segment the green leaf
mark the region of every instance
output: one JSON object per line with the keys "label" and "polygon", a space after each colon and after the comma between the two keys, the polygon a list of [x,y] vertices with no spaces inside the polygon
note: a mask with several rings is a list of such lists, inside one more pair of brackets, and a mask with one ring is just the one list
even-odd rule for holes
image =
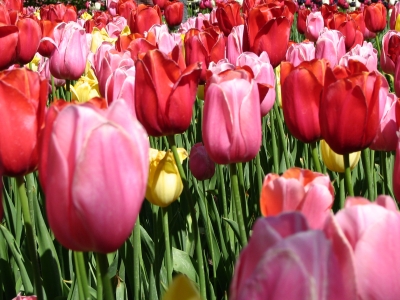
{"label": "green leaf", "polygon": [[187,276],[193,281],[196,282],[197,273],[192,263],[190,256],[185,252],[180,250],[173,247],[172,246],[173,263],[173,267],[174,271],[185,274]]}

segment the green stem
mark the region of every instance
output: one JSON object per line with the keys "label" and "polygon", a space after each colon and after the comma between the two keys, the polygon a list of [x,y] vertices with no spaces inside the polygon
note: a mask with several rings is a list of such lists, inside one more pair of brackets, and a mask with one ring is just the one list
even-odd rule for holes
{"label": "green stem", "polygon": [[165,244],[166,249],[165,252],[165,262],[167,273],[167,279],[168,285],[171,285],[172,281],[172,274],[173,270],[172,261],[171,248],[170,239],[169,228],[168,211],[168,207],[164,207],[162,208],[163,232],[164,230]]}
{"label": "green stem", "polygon": [[270,116],[271,134],[272,148],[273,168],[273,172],[275,173],[279,173],[279,155],[278,151],[277,146],[275,131],[275,119],[274,121],[275,115],[275,111],[273,110],[271,111],[270,112]]}
{"label": "green stem", "polygon": [[350,166],[349,154],[348,153],[343,155],[344,159],[345,171],[345,180],[347,191],[349,195],[350,196],[354,196],[354,194],[352,182]]}
{"label": "green stem", "polygon": [[134,277],[133,275],[134,287],[134,299],[139,299],[140,293],[140,262],[142,253],[141,250],[141,245],[140,224],[140,219],[138,215],[134,229],[133,236],[133,243],[134,255],[133,259],[134,259],[133,271]]}
{"label": "green stem", "polygon": [[259,195],[261,195],[262,188],[263,184],[262,175],[262,170],[260,160],[260,152],[261,152],[260,150],[257,154],[255,159],[256,169],[257,182]]}
{"label": "green stem", "polygon": [[282,146],[285,160],[286,166],[287,169],[291,167],[292,163],[291,162],[291,158],[288,152],[287,147],[286,137],[283,126],[283,121],[280,114],[278,106],[279,105],[275,102],[273,107],[278,125],[278,129]]}
{"label": "green stem", "polygon": [[[104,299],[103,294],[104,293],[103,289],[102,276],[100,268],[101,267],[96,267],[96,271],[97,289],[97,299],[95,300],[102,300]],[[96,256],[96,260],[97,266],[99,265],[99,263]],[[81,294],[81,289],[79,286],[79,291]],[[83,293],[82,296],[80,293],[80,297],[83,297]]]}
{"label": "green stem", "polygon": [[316,171],[320,173],[322,173],[322,171],[319,158],[318,150],[317,146],[317,142],[314,142],[310,143],[312,155],[314,166]]}
{"label": "green stem", "polygon": [[241,204],[242,209],[244,209],[243,214],[243,219],[247,222],[249,216],[249,212],[248,207],[246,204],[246,197],[244,181],[243,166],[244,165],[240,162],[236,164],[238,175],[239,190],[240,194]]}
{"label": "green stem", "polygon": [[55,101],[57,97],[56,96],[56,90],[54,80],[54,78],[51,74],[51,78],[52,94],[52,99],[53,103]]}
{"label": "green stem", "polygon": [[66,80],[66,99],[68,102],[72,102],[71,101],[72,96],[71,98],[70,86],[71,82],[70,80]]}
{"label": "green stem", "polygon": [[104,294],[104,298],[108,300],[113,300],[115,299],[114,294],[111,283],[111,281],[108,275],[108,270],[109,266],[107,256],[107,254],[97,253],[96,254],[96,258],[98,266],[100,269],[101,276],[102,280]]}
{"label": "green stem", "polygon": [[184,172],[177,149],[174,136],[168,136],[167,138],[171,149],[173,153],[176,164],[178,168],[179,173],[181,177],[184,188],[183,190],[188,204],[192,220],[193,232],[195,238],[196,244],[195,249],[197,261],[197,266],[199,278],[200,294],[202,299],[207,299],[206,290],[206,284],[203,258],[202,249],[197,219],[195,207],[195,203],[190,201],[191,198],[190,195],[188,183],[185,172]]}
{"label": "green stem", "polygon": [[88,285],[87,274],[85,266],[85,261],[82,252],[73,251],[75,263],[77,282],[78,280],[78,287],[81,294],[82,292],[83,298],[83,299],[87,300],[91,299],[90,294],[88,289]]}
{"label": "green stem", "polygon": [[21,203],[22,210],[27,238],[27,244],[30,258],[32,262],[33,268],[33,272],[34,292],[36,295],[38,300],[43,300],[43,294],[40,273],[39,263],[37,255],[37,250],[34,231],[33,232],[32,221],[29,206],[28,200],[25,187],[24,176],[17,176],[16,181],[18,189],[19,196]]}
{"label": "green stem", "polygon": [[374,198],[374,185],[372,177],[371,168],[370,157],[370,153],[369,148],[367,148],[362,150],[362,162],[364,169],[364,173],[366,177],[368,192],[368,199],[372,201]]}
{"label": "green stem", "polygon": [[[380,151],[380,162],[381,172],[383,179],[382,190],[381,194],[387,194],[386,188],[388,185],[388,178],[386,160],[386,152],[382,151]],[[372,200],[371,198],[370,200]]]}
{"label": "green stem", "polygon": [[239,227],[240,239],[240,243],[243,248],[247,245],[247,237],[245,227],[241,202],[239,190],[238,179],[236,164],[230,164],[231,184],[233,198],[235,205],[237,221]]}
{"label": "green stem", "polygon": [[381,48],[378,33],[375,38],[377,47],[378,55],[378,62],[381,55]]}
{"label": "green stem", "polygon": [[345,197],[345,178],[344,173],[339,173],[339,200],[340,198],[339,205],[339,209],[345,208],[344,207],[346,195]]}

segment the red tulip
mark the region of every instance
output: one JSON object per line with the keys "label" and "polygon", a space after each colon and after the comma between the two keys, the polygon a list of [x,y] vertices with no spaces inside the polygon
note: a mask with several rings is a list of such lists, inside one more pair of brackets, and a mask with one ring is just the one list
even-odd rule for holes
{"label": "red tulip", "polygon": [[306,25],[306,21],[308,17],[308,16],[311,12],[312,11],[303,7],[301,8],[299,8],[297,18],[297,29],[300,34],[305,34],[307,26]]}
{"label": "red tulip", "polygon": [[294,13],[286,5],[282,6],[277,6],[261,5],[251,9],[248,16],[245,28],[244,47],[244,51],[250,51],[254,52],[259,56],[263,50],[267,52],[271,63],[274,68],[279,65],[281,61],[285,59],[286,51],[287,51],[291,27]]}
{"label": "red tulip", "polygon": [[393,30],[389,30],[382,38],[382,47],[380,59],[380,64],[382,69],[385,73],[394,74],[395,72],[395,67],[400,56],[400,33]]}
{"label": "red tulip", "polygon": [[364,18],[366,27],[372,32],[376,33],[381,31],[385,29],[386,25],[386,21],[387,11],[385,7],[382,3],[378,2],[380,3],[373,3],[369,5],[364,8]]}
{"label": "red tulip", "polygon": [[148,173],[148,159],[149,145],[148,138],[143,128],[139,123],[129,112],[123,101],[117,101],[106,110],[100,110],[88,105],[71,105],[64,108],[58,115],[56,120],[52,125],[50,137],[47,146],[46,187],[45,191],[46,199],[46,208],[49,224],[57,240],[66,248],[77,251],[93,251],[103,253],[116,251],[130,235],[144,199]]}
{"label": "red tulip", "polygon": [[203,144],[201,143],[196,143],[191,149],[189,157],[189,168],[194,177],[198,180],[202,180],[211,179],[215,172],[215,163],[211,159],[208,154]]}
{"label": "red tulip", "polygon": [[39,25],[34,19],[28,18],[19,18],[16,24],[18,28],[19,32],[19,37],[17,47],[16,49],[17,53],[17,62],[21,64],[26,64],[30,62],[34,57],[38,49],[40,41],[42,37],[42,33]]}
{"label": "red tulip", "polygon": [[0,24],[0,44],[8,51],[2,51],[2,54],[0,56],[0,70],[6,69],[15,63],[16,59],[16,49],[18,42],[18,37],[19,31],[17,27],[13,25],[9,25],[1,26]]}
{"label": "red tulip", "polygon": [[59,4],[55,4],[45,5],[40,8],[40,14],[41,20],[47,20],[59,22],[64,22],[68,23],[70,21],[76,22],[77,20],[77,11],[75,6],[67,4],[66,6],[64,3],[57,3]]}
{"label": "red tulip", "polygon": [[178,0],[173,0],[175,1],[168,1],[166,4],[164,12],[165,19],[168,26],[172,27],[177,26],[181,24],[183,18],[184,4]]}
{"label": "red tulip", "polygon": [[160,8],[156,5],[153,7],[141,4],[137,8],[136,13],[132,12],[128,20],[128,24],[130,29],[132,33],[137,33],[144,34],[144,32],[149,30],[153,25],[157,24],[161,24],[161,13]]}
{"label": "red tulip", "polygon": [[296,138],[305,143],[315,142],[321,138],[320,119],[319,115],[320,111],[321,94],[323,90],[325,79],[325,72],[328,67],[328,61],[324,59],[320,60],[315,60],[302,62],[299,66],[294,68],[293,65],[287,62],[282,62],[281,69],[282,107],[286,124],[291,134]]}
{"label": "red tulip", "polygon": [[127,20],[129,20],[131,13],[136,15],[137,5],[136,1],[130,0],[119,0],[117,6],[117,11],[116,9],[117,14],[118,14],[123,17]]}
{"label": "red tulip", "polygon": [[197,87],[202,66],[198,63],[190,65],[182,71],[178,65],[165,54],[158,50],[150,50],[143,58],[136,61],[135,98],[135,106],[138,119],[146,129],[149,135],[156,136],[170,135],[184,132],[189,126],[191,121],[193,105],[196,98]]}
{"label": "red tulip", "polygon": [[204,111],[202,130],[203,141],[206,148],[207,152],[213,161],[219,164],[226,164],[249,161],[254,158],[260,149],[261,141],[261,122],[260,99],[257,84],[253,78],[253,74],[244,69],[239,69],[235,70],[227,70],[217,74],[213,74],[207,81],[206,85]]}
{"label": "red tulip", "polygon": [[287,211],[299,211],[303,213],[307,220],[311,228],[317,228],[322,229],[324,223],[326,218],[330,213],[334,198],[334,188],[330,181],[329,176],[307,170],[296,168],[292,168],[284,172],[282,176],[270,173],[265,178],[260,199],[261,212],[263,216],[274,216]]}
{"label": "red tulip", "polygon": [[42,33],[42,37],[45,38],[41,40],[39,45],[38,52],[41,55],[45,57],[50,57],[53,52],[56,48],[55,44],[53,43],[54,39],[54,28],[60,23],[54,22],[56,21],[44,20],[40,20],[40,25]]}
{"label": "red tulip", "polygon": [[338,66],[332,70],[328,68],[325,79],[325,83],[320,106],[320,124],[322,137],[335,152],[342,155],[362,150],[371,144],[377,132],[382,114],[380,111],[379,94],[381,88],[386,80],[381,74],[375,71],[369,72],[365,65],[360,62],[351,60],[348,68]]}
{"label": "red tulip", "polygon": [[216,16],[218,21],[218,24],[225,36],[228,36],[231,32],[233,27],[238,26],[244,24],[244,21],[240,11],[241,5],[236,1],[231,0],[226,3],[222,3],[218,4],[216,12]]}
{"label": "red tulip", "polygon": [[39,131],[44,122],[45,107],[47,100],[48,82],[40,78],[39,74],[23,68],[0,72],[0,114],[2,117],[2,125],[0,128],[0,169],[4,176],[18,176],[27,174],[35,170],[38,164],[38,137]]}

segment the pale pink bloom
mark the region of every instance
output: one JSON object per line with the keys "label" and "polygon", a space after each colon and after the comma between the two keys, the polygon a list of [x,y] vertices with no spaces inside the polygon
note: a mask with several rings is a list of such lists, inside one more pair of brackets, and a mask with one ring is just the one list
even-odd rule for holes
{"label": "pale pink bloom", "polygon": [[51,134],[48,144],[47,176],[45,193],[46,197],[46,208],[49,224],[57,240],[66,248],[77,251],[90,251],[102,253],[107,253],[115,251],[121,246],[131,233],[143,202],[147,183],[149,143],[146,132],[139,122],[132,115],[123,101],[116,101],[106,110],[101,110],[89,105],[71,105],[66,107],[61,111],[52,125]]}
{"label": "pale pink bloom", "polygon": [[229,70],[233,70],[235,69],[235,65],[231,63],[225,58],[220,60],[216,63],[215,64],[212,60],[210,63],[208,69],[212,74],[218,74],[224,71]]}
{"label": "pale pink bloom", "polygon": [[307,16],[306,23],[306,30],[305,34],[306,38],[313,42],[317,41],[321,31],[324,29],[324,20],[320,11],[314,11],[316,12],[312,12]]}
{"label": "pale pink bloom", "polygon": [[235,64],[236,64],[237,57],[242,53],[243,53],[243,41],[244,25],[240,25],[238,26],[234,26],[232,29],[231,33],[228,35],[226,47],[226,56],[230,63]]}
{"label": "pale pink bloom", "polygon": [[127,21],[124,17],[120,16],[115,16],[112,21],[113,22],[109,22],[105,27],[105,29],[110,38],[118,38],[119,35],[122,31],[127,25]]}
{"label": "pale pink bloom", "polygon": [[116,16],[117,14],[117,10],[118,2],[120,1],[116,0],[107,0],[106,3],[108,12],[113,16]]}
{"label": "pale pink bloom", "polygon": [[296,67],[302,62],[305,61],[310,61],[314,59],[315,59],[315,48],[314,43],[305,41],[304,42],[293,44],[288,48],[286,55],[286,61],[291,62],[295,68]]}
{"label": "pale pink bloom", "polygon": [[357,60],[361,62],[367,67],[370,72],[375,71],[377,71],[377,50],[373,47],[372,43],[364,41],[362,46],[358,44],[348,52],[340,59],[339,64],[340,65],[348,67],[348,62],[350,59],[355,60]]}
{"label": "pale pink bloom", "polygon": [[311,230],[302,214],[298,212],[289,212],[275,217],[259,218],[255,223],[249,243],[242,251],[236,263],[234,275],[230,288],[230,300],[259,300],[263,299],[276,300],[288,299],[295,300],[313,299],[324,300],[354,300],[346,294],[344,289],[345,283],[337,258],[334,253],[331,241],[327,239],[323,232],[319,230]]}
{"label": "pale pink bloom", "polygon": [[173,51],[173,50],[177,44],[180,47],[184,46],[183,45],[181,34],[175,33],[170,33],[168,28],[166,24],[160,25],[157,24],[152,26],[149,30],[149,32],[153,33],[155,36],[158,49],[166,54],[168,54]]}
{"label": "pale pink bloom", "polygon": [[331,30],[327,28],[324,28],[319,37],[316,43],[316,47],[315,58],[320,59],[325,58],[329,61],[332,68],[337,65],[341,58],[346,53],[345,46],[345,39],[344,35],[340,32],[336,30]]}
{"label": "pale pink bloom", "polygon": [[210,15],[209,13],[203,14],[204,13],[200,13],[195,17],[188,18],[188,20],[180,25],[179,32],[179,33],[184,34],[190,29],[194,28],[200,30],[204,29],[203,28],[203,22],[206,21],[210,21]]}
{"label": "pale pink bloom", "polygon": [[249,66],[252,70],[254,75],[254,79],[258,85],[260,97],[261,108],[261,116],[265,116],[271,109],[275,101],[275,74],[272,66],[269,59],[267,52],[263,51],[259,56],[252,52],[245,52],[240,55],[237,59],[236,65],[241,67],[245,66]]}

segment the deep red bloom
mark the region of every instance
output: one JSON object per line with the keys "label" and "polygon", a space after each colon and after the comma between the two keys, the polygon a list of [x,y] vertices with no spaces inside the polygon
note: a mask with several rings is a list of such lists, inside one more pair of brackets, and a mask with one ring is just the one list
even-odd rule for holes
{"label": "deep red bloom", "polygon": [[182,21],[183,17],[184,4],[178,0],[174,0],[172,1],[168,1],[165,6],[164,15],[168,26],[172,27],[180,25]]}

